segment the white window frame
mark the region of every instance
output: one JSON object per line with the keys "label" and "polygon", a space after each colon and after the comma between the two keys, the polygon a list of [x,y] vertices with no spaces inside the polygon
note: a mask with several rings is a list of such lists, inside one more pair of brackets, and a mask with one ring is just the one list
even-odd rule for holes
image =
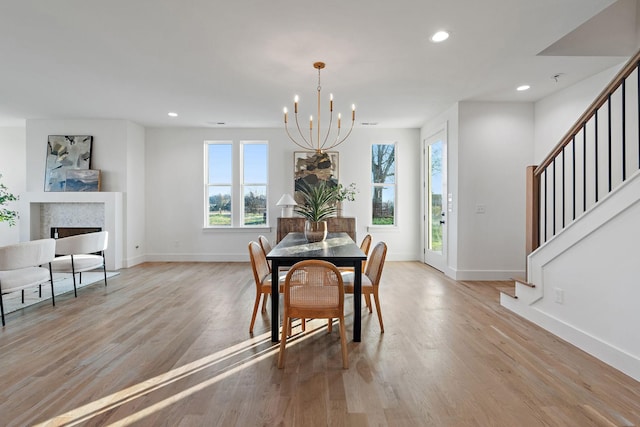
{"label": "white window frame", "polygon": [[[227,140],[204,140],[204,165],[203,169],[204,175],[204,191],[203,200],[204,220],[203,218],[204,229],[222,230],[268,228],[269,226],[269,215],[268,211],[269,203],[268,188],[269,166],[268,158],[269,148],[269,144],[267,140],[243,140],[239,141]],[[267,147],[267,157],[265,160],[267,168],[267,182],[263,183],[244,183],[244,161],[243,157],[245,144],[265,144]],[[255,225],[244,225],[244,187],[251,185],[266,185],[266,223]],[[209,186],[231,186],[231,225],[209,225]],[[209,145],[231,145],[232,157],[231,183],[218,183],[208,182],[209,176]]]}
{"label": "white window frame", "polygon": [[[396,141],[378,141],[371,144],[369,152],[370,156],[370,168],[369,172],[370,176],[370,194],[369,203],[370,213],[369,218],[370,224],[369,228],[378,228],[389,229],[398,227],[398,146]],[[394,152],[394,183],[373,183],[373,172],[372,168],[373,162],[373,145],[389,145],[393,146]],[[393,212],[393,224],[374,224],[373,221],[373,203],[372,205],[374,190],[377,187],[393,187],[394,191]]]}
{"label": "white window frame", "polygon": [[[245,228],[266,227],[269,223],[269,215],[268,211],[269,203],[269,185],[268,181],[269,169],[269,148],[268,141],[260,140],[256,140],[254,141],[240,141],[240,172],[239,176],[240,180],[239,188],[240,192],[240,199],[239,197],[240,205],[240,225]],[[266,145],[266,156],[265,160],[266,172],[266,182],[244,182],[244,172],[246,166],[244,160],[244,148],[248,145]],[[265,186],[265,196],[266,200],[265,211],[266,215],[264,224],[252,225],[245,225],[245,201],[244,196],[246,187],[250,187],[253,186]]]}

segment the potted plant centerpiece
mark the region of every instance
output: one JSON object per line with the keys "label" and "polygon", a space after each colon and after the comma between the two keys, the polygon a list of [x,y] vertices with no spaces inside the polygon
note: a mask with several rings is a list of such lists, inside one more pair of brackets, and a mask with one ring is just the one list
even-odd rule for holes
{"label": "potted plant centerpiece", "polygon": [[304,202],[295,207],[296,214],[297,213],[306,219],[304,232],[308,242],[315,242],[322,241],[326,238],[327,232],[327,224],[326,219],[336,215],[335,199],[336,195],[335,189],[326,184],[323,180],[317,184],[312,186],[305,183],[300,184],[299,192]]}

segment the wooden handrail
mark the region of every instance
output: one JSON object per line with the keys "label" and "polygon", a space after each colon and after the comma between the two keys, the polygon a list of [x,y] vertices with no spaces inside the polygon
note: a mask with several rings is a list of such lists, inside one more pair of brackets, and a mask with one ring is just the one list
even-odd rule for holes
{"label": "wooden handrail", "polygon": [[579,133],[583,126],[608,99],[609,95],[615,91],[622,83],[636,68],[640,62],[640,49],[627,63],[611,82],[599,95],[596,99],[579,118],[574,125],[565,135],[560,141],[558,145],[553,149],[537,167],[534,172],[537,177],[544,171],[544,169],[552,163],[554,158],[560,154],[566,145],[570,143],[575,135]]}

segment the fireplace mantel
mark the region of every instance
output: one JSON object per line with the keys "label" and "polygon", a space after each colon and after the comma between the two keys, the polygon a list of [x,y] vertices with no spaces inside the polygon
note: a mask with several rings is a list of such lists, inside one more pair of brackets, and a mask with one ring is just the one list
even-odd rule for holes
{"label": "fireplace mantel", "polygon": [[123,216],[123,193],[119,192],[28,192],[20,195],[20,240],[25,241],[48,237],[41,234],[41,216],[42,206],[48,204],[70,204],[74,203],[91,204],[102,204],[104,211],[104,222],[103,229],[109,232],[109,242],[106,254],[107,269],[114,270],[122,268],[124,251]]}

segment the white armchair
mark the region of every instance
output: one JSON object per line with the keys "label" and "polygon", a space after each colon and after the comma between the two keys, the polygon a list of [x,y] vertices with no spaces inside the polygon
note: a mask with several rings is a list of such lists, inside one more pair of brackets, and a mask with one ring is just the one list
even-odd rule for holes
{"label": "white armchair", "polygon": [[[55,258],[55,248],[56,244],[54,239],[43,239],[1,247],[0,248],[0,311],[2,319],[2,326],[5,326],[4,306],[2,300],[2,294],[8,293],[20,290],[23,292],[23,303],[24,301],[24,289],[30,287],[43,284],[47,282],[51,282],[52,301],[55,307],[55,300],[53,286],[53,281],[50,262]],[[40,267],[41,265],[49,264],[49,268]]]}
{"label": "white armchair", "polygon": [[103,269],[105,286],[107,286],[107,278],[104,254],[108,244],[108,232],[102,231],[100,232],[89,233],[60,238],[55,241],[55,252],[57,256],[51,263],[51,268],[52,272],[59,272],[71,273],[73,277],[74,294],[77,298],[76,279],[76,273],[80,273],[80,283],[82,279],[81,273],[101,268]]}

